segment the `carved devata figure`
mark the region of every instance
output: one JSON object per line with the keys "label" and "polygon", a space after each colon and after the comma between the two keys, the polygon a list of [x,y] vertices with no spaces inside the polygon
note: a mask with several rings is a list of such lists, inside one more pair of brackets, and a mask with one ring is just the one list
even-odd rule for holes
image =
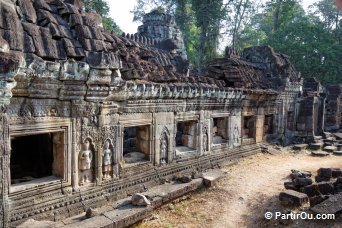
{"label": "carved devata figure", "polygon": [[203,152],[207,152],[208,150],[208,135],[206,131],[203,135]]}
{"label": "carved devata figure", "polygon": [[103,179],[107,179],[111,178],[112,164],[112,152],[110,148],[110,143],[107,139],[107,141],[105,141],[103,153]]}
{"label": "carved devata figure", "polygon": [[239,128],[236,124],[233,131],[233,141],[235,142],[233,142],[236,147],[239,143],[239,136],[240,138]]}
{"label": "carved devata figure", "polygon": [[161,165],[166,164],[168,156],[168,139],[166,134],[165,132],[161,135],[160,144],[160,163]]}
{"label": "carved devata figure", "polygon": [[79,158],[79,162],[80,178],[80,185],[85,185],[83,184],[91,182],[92,176],[92,172],[91,167],[92,169],[92,164],[93,154],[89,147],[90,145],[90,143],[88,139],[87,138],[83,145],[84,147],[84,148],[80,153]]}

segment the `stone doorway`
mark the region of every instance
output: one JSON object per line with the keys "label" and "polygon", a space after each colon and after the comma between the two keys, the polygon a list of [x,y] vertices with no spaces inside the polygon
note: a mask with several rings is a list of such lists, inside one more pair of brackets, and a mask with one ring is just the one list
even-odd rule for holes
{"label": "stone doorway", "polygon": [[273,120],[274,122],[274,115],[265,115],[264,122],[264,136],[269,135],[274,133]]}

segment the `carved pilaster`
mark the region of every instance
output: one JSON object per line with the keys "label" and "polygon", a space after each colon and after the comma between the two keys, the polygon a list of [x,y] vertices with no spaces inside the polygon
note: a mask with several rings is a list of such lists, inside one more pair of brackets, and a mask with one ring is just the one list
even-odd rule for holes
{"label": "carved pilaster", "polygon": [[7,114],[3,112],[5,110],[0,110],[0,174],[1,178],[0,191],[0,227],[8,227],[9,215],[9,211],[8,197],[10,182],[10,175],[9,171],[10,163],[10,150],[9,127]]}

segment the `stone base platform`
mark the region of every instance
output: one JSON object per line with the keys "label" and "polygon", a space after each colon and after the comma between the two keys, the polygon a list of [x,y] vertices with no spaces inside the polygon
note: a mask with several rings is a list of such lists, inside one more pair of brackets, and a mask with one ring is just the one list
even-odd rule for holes
{"label": "stone base platform", "polygon": [[[91,228],[95,227],[100,228],[116,228],[129,226],[149,216],[153,210],[170,201],[203,187],[205,183],[205,178],[201,178],[197,179],[193,179],[190,183],[182,183],[174,182],[156,186],[143,193],[151,202],[151,205],[147,206],[135,206],[130,203],[131,196],[115,202],[110,205],[97,209],[98,215],[91,218],[86,219],[85,213],[57,222],[29,220],[18,226],[19,228],[38,227],[44,227],[59,228],[63,227],[74,228]],[[216,174],[213,176],[222,176],[223,172],[219,170],[211,170],[203,174],[205,176]]]}

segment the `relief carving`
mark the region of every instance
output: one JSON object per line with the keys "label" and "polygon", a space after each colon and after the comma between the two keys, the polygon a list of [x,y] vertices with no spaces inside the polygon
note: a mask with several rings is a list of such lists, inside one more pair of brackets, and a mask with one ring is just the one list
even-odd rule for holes
{"label": "relief carving", "polygon": [[79,156],[79,160],[80,180],[80,185],[83,185],[92,182],[93,177],[92,172],[92,167],[93,153],[91,149],[90,148],[90,139],[86,139],[83,145],[84,149],[80,152]]}
{"label": "relief carving", "polygon": [[113,165],[112,158],[113,157],[112,150],[110,148],[110,141],[108,140],[106,140],[104,145],[103,154],[103,179],[109,179],[111,178],[112,168],[112,163]]}

